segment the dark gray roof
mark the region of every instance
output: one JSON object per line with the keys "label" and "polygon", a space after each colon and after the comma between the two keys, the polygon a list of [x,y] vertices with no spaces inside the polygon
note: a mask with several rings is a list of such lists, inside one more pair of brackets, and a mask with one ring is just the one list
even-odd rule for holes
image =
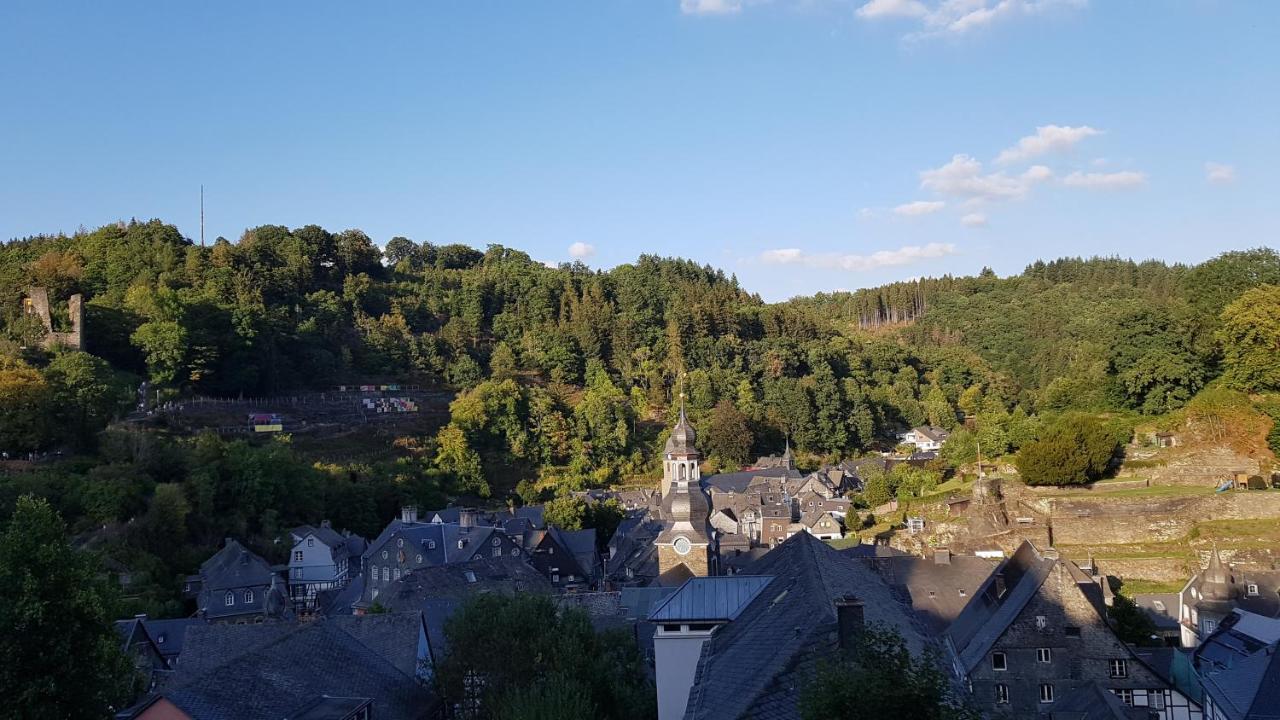
{"label": "dark gray roof", "polygon": [[[979,589],[972,600],[951,625],[946,634],[967,672],[976,666],[1036,593],[1055,564],[1055,560],[1044,557],[1028,542],[1024,542],[1015,553],[1000,564]],[[1006,590],[1002,595],[998,592],[997,578],[1002,578]]]}
{"label": "dark gray roof", "polygon": [[888,583],[901,591],[932,633],[942,633],[956,620],[997,566],[996,561],[973,556],[953,555],[940,550],[937,555],[926,558],[908,555],[875,558],[871,563]]}
{"label": "dark gray roof", "polygon": [[411,612],[419,610],[426,600],[445,597],[461,600],[482,593],[497,593],[509,595],[519,592],[552,594],[555,590],[545,576],[519,558],[504,557],[500,558],[478,558],[469,562],[441,566],[420,568],[407,573],[399,580],[391,583],[378,595],[377,602],[392,612]]}
{"label": "dark gray roof", "polygon": [[775,467],[771,468],[750,469],[739,472],[729,473],[724,473],[703,477],[701,482],[704,487],[721,492],[728,492],[741,493],[746,491],[754,478],[793,479],[799,479],[803,477],[798,471],[787,467]]}
{"label": "dark gray roof", "polygon": [[194,625],[201,625],[206,622],[197,618],[183,618],[158,620],[144,619],[143,623],[163,656],[167,659],[179,656],[182,652],[184,640],[187,628]]}
{"label": "dark gray roof", "polygon": [[[163,696],[196,720],[279,720],[306,707],[320,696],[371,698],[376,718],[414,720],[427,716],[434,707],[430,693],[412,677],[413,667],[403,659],[416,651],[421,621],[417,614],[322,619],[307,623],[272,623],[256,625],[210,625],[205,633],[189,633],[184,658]],[[205,662],[187,662],[197,656]]]}
{"label": "dark gray roof", "polygon": [[348,698],[321,696],[308,703],[303,707],[287,716],[286,720],[343,720],[366,705],[371,700],[367,698]]}
{"label": "dark gray roof", "polygon": [[689,579],[664,601],[653,610],[648,619],[653,623],[683,621],[727,621],[736,618],[741,611],[774,578],[767,576],[741,575],[711,577],[697,577]]}
{"label": "dark gray roof", "polygon": [[1177,593],[1169,593],[1165,594],[1135,594],[1131,599],[1142,609],[1160,630],[1176,630],[1180,627],[1177,615],[1179,611],[1179,597]]}
{"label": "dark gray roof", "polygon": [[911,611],[895,598],[892,591],[865,562],[844,556],[807,533],[796,533],[747,569],[752,575],[773,576],[769,583],[742,609],[737,618],[722,626],[703,646],[685,716],[689,720],[750,717],[763,718],[797,718],[799,695],[809,660],[833,654],[836,623],[835,599],[852,595],[863,602],[866,621],[891,626],[900,632],[913,652],[920,652],[928,643],[911,617]]}
{"label": "dark gray roof", "polygon": [[[206,618],[215,619],[248,615],[286,616],[290,614],[285,580],[279,578],[268,563],[233,539],[227,539],[225,546],[203,563],[199,573],[201,585],[197,600],[198,611]],[[232,592],[233,604],[227,605],[225,600],[226,592]],[[245,602],[245,590],[252,590],[252,601]],[[271,589],[275,579],[275,590]]]}
{"label": "dark gray roof", "polygon": [[1194,652],[1194,664],[1204,690],[1229,720],[1269,720],[1280,717],[1280,621],[1236,609]]}
{"label": "dark gray roof", "polygon": [[1116,694],[1112,693],[1097,682],[1081,682],[1056,686],[1056,698],[1048,717],[1054,720],[1145,720],[1148,711],[1144,708],[1130,708],[1123,703]]}
{"label": "dark gray roof", "polygon": [[560,545],[571,554],[582,572],[581,575],[589,579],[594,579],[598,574],[599,558],[596,543],[596,530],[592,528],[575,531],[565,531],[553,526],[547,529]]}
{"label": "dark gray roof", "polygon": [[321,615],[352,615],[354,604],[359,601],[363,593],[366,579],[364,573],[354,572],[350,575],[351,579],[346,586],[338,590],[320,591],[317,595],[318,607]]}

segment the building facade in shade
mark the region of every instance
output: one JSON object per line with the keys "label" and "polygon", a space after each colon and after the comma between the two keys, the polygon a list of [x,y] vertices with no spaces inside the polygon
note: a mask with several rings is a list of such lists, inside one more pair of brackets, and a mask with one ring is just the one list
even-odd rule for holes
{"label": "building facade in shade", "polygon": [[696,433],[686,416],[682,402],[679,418],[664,448],[663,463],[664,474],[661,486],[661,531],[655,540],[658,553],[659,583],[678,582],[690,576],[704,576],[716,574],[715,549],[708,527],[709,502],[701,486],[700,465],[701,454],[696,447]]}

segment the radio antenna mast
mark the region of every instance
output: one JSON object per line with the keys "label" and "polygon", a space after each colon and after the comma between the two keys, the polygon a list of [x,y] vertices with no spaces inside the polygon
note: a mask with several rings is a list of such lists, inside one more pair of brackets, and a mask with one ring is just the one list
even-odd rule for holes
{"label": "radio antenna mast", "polygon": [[200,186],[200,233],[201,247],[205,248],[205,229],[204,216],[203,183]]}

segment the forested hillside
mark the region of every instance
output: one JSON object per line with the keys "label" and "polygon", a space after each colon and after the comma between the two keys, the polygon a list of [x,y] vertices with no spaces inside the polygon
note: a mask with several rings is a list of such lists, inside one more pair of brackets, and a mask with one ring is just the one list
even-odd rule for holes
{"label": "forested hillside", "polygon": [[[118,223],[72,236],[41,236],[0,245],[0,447],[10,458],[57,452],[64,459],[8,468],[0,479],[0,517],[8,517],[21,494],[46,496],[87,543],[155,581],[149,607],[171,600],[172,582],[230,534],[268,551],[283,528],[328,517],[338,526],[373,535],[404,501],[433,506],[464,497],[472,502],[534,501],[570,490],[652,478],[659,472],[656,457],[682,387],[710,469],[739,466],[790,441],[807,465],[894,445],[896,432],[927,421],[957,430],[936,470],[884,480],[870,497],[927,491],[947,468],[972,460],[979,440],[986,455],[1009,453],[1039,438],[1093,432],[1096,437],[1122,437],[1128,418],[1174,411],[1212,382],[1251,392],[1280,387],[1280,257],[1270,250],[1229,253],[1196,267],[1105,259],[1038,262],[1016,277],[947,277],[767,305],[720,271],[683,260],[647,256],[605,272],[577,264],[550,268],[511,248],[440,246],[393,237],[382,250],[363,232],[262,226],[202,249],[161,221]],[[371,462],[317,463],[283,437],[266,441],[183,434],[131,421],[142,381],[149,382],[148,404],[204,396],[265,396],[373,382],[411,382],[456,391],[448,423],[435,435],[394,437]],[[43,327],[22,306],[28,286],[48,287],[58,326],[69,295],[84,295],[86,352],[39,348]],[[1071,413],[1100,411],[1123,419],[1100,436]],[[958,427],[965,414],[977,418],[975,432]]]}

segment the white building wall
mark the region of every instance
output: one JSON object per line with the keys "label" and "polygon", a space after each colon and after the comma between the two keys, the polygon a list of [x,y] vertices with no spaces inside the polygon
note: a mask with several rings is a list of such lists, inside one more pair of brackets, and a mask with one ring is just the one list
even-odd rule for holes
{"label": "white building wall", "polygon": [[680,720],[684,717],[689,695],[694,678],[703,643],[711,636],[711,632],[666,631],[660,626],[655,632],[654,652],[656,684],[658,704],[658,720]]}

